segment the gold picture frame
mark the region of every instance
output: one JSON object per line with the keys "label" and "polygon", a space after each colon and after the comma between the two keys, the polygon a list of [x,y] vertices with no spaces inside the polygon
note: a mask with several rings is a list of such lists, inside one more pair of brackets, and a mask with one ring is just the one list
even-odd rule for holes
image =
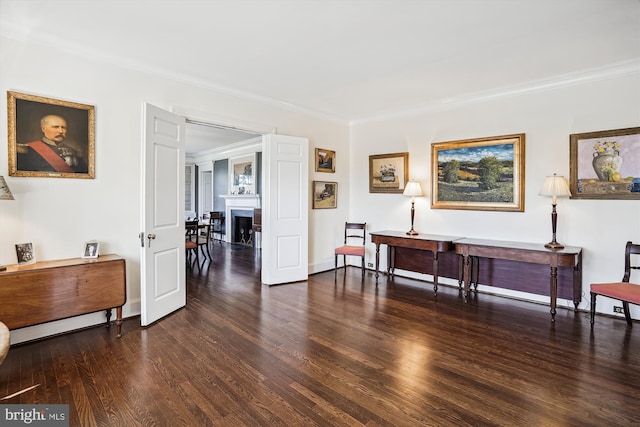
{"label": "gold picture frame", "polygon": [[328,209],[337,208],[338,188],[338,182],[318,181],[313,181],[312,190],[313,201],[312,206],[313,209]]}
{"label": "gold picture frame", "polygon": [[399,153],[372,155],[369,156],[369,193],[387,193],[402,194],[408,181],[409,173],[408,169],[409,165],[408,161],[409,157],[409,152],[403,152]]}
{"label": "gold picture frame", "polygon": [[10,176],[29,177],[77,178],[95,179],[95,108],[89,105],[15,92],[7,91],[8,120],[8,159]]}
{"label": "gold picture frame", "polygon": [[229,178],[230,194],[244,195],[255,194],[255,166],[256,162],[255,158],[255,154],[235,157],[229,159]]}
{"label": "gold picture frame", "polygon": [[640,199],[640,127],[628,128],[574,134],[570,134],[570,190],[572,199]]}
{"label": "gold picture frame", "polygon": [[432,172],[431,207],[435,209],[449,209],[472,210],[524,212],[525,168],[525,133],[437,143],[431,144]]}
{"label": "gold picture frame", "polygon": [[315,151],[315,172],[322,172],[335,173],[336,151],[331,150],[316,148]]}

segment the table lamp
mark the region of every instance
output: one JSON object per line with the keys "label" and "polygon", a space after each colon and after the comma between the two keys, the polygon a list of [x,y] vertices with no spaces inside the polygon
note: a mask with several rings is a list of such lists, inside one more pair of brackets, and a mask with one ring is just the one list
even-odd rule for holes
{"label": "table lamp", "polygon": [[557,201],[557,197],[565,197],[572,196],[567,182],[563,176],[557,176],[554,172],[554,176],[547,176],[544,181],[541,189],[538,195],[545,196],[552,196],[552,212],[551,216],[552,224],[552,241],[546,244],[545,247],[551,249],[562,249],[565,247],[556,241],[557,214],[556,209]]}
{"label": "table lamp", "polygon": [[407,184],[404,190],[403,195],[411,198],[411,229],[405,234],[410,235],[418,235],[419,233],[414,230],[414,223],[415,209],[414,205],[415,201],[415,197],[419,197],[423,195],[421,187],[418,181],[410,180]]}
{"label": "table lamp", "polygon": [[[3,176],[0,176],[0,200],[14,200],[14,198]],[[6,270],[6,266],[0,264],[0,271],[2,271]]]}

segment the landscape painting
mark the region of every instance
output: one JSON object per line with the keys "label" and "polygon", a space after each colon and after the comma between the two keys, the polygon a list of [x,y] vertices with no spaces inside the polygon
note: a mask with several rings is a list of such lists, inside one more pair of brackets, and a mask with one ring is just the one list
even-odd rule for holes
{"label": "landscape painting", "polygon": [[524,212],[524,180],[525,134],[515,134],[502,136],[436,143],[432,144],[432,178],[431,207],[438,209],[456,209],[506,211]]}

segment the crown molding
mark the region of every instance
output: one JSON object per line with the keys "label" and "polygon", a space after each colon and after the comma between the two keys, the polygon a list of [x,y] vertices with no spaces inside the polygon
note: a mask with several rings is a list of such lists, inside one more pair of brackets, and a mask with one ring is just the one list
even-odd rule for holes
{"label": "crown molding", "polygon": [[636,74],[640,76],[640,58],[634,58],[629,60],[608,64],[603,66],[555,76],[523,84],[489,90],[461,96],[443,99],[413,107],[400,109],[373,116],[351,120],[349,125],[355,125],[401,118],[428,113],[438,112],[447,109],[504,98],[515,97],[528,94],[617,78]]}
{"label": "crown molding", "polygon": [[576,72],[564,74],[519,85],[505,87],[449,98],[432,101],[408,108],[403,108],[357,119],[350,119],[315,110],[280,100],[259,95],[180,73],[159,69],[139,61],[90,49],[81,44],[49,35],[44,32],[18,26],[4,21],[0,27],[0,35],[20,42],[31,43],[57,49],[84,58],[89,58],[99,62],[132,70],[145,74],[158,76],[180,83],[191,85],[223,94],[280,108],[291,112],[298,113],[346,125],[354,125],[400,118],[446,110],[456,107],[538,92],[622,77],[627,75],[640,74],[640,57]]}
{"label": "crown molding", "polygon": [[47,34],[43,32],[21,27],[9,22],[3,22],[0,26],[0,35],[16,41],[38,45],[59,50],[85,59],[89,58],[98,62],[127,69],[145,74],[152,75],[177,82],[194,86],[242,99],[269,105],[292,112],[315,117],[340,124],[348,125],[349,119],[308,108],[277,99],[264,96],[215,83],[205,79],[198,78],[185,74],[162,69],[125,57],[99,51],[71,41]]}

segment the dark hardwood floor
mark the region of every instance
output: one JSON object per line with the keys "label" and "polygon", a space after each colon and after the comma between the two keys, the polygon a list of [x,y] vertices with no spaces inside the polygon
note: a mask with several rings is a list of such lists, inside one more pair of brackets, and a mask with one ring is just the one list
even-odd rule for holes
{"label": "dark hardwood floor", "polygon": [[116,339],[115,330],[97,327],[12,347],[0,371],[0,398],[39,383],[37,387],[0,404],[69,404],[71,426],[233,426],[238,425],[331,426],[628,426],[640,424],[640,322],[629,330],[624,320],[598,316],[591,336],[588,314],[559,308],[555,325],[551,323],[548,306],[481,294],[465,305],[457,289],[442,286],[436,301],[431,284],[398,277],[392,283],[383,278],[377,289],[371,271],[362,283],[359,268],[340,269],[336,284],[333,271],[312,275],[307,282],[265,288],[259,281],[258,255],[254,250],[215,243],[214,260],[200,272],[188,272],[188,306],[142,330],[137,317],[124,321],[122,339]]}

